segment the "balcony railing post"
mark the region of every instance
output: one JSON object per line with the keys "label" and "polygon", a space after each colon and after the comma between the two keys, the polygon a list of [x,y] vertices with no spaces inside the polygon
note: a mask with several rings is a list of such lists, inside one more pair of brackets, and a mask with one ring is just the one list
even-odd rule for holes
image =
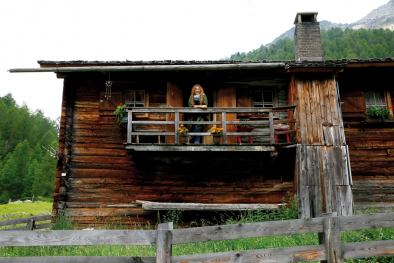
{"label": "balcony railing post", "polygon": [[179,125],[179,111],[176,111],[175,114],[175,143],[178,144],[179,142],[179,135],[178,131]]}
{"label": "balcony railing post", "polygon": [[227,138],[226,123],[226,112],[222,112],[222,120],[223,136],[223,144],[227,144]]}
{"label": "balcony railing post", "polygon": [[270,143],[273,144],[275,143],[275,132],[274,125],[273,112],[271,112],[273,111],[269,112],[269,120],[270,136]]}
{"label": "balcony railing post", "polygon": [[127,143],[132,143],[132,111],[130,110],[128,110],[128,114],[127,131]]}

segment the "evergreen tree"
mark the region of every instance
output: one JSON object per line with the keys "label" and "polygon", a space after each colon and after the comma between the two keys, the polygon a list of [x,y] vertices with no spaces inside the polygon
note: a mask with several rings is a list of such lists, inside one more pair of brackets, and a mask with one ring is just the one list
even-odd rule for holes
{"label": "evergreen tree", "polygon": [[[332,60],[350,58],[375,58],[394,57],[394,31],[379,29],[369,30],[361,29],[357,30],[349,29],[332,28],[329,30],[322,30],[321,33],[323,58],[327,60],[332,58]],[[240,53],[238,52],[230,56],[230,60],[294,60],[294,41],[288,38],[280,39],[274,44],[272,44],[267,48],[262,45],[260,48],[247,53]]]}
{"label": "evergreen tree", "polygon": [[19,198],[23,195],[24,191],[24,180],[28,173],[29,169],[30,149],[28,142],[24,140],[24,142],[18,144],[15,150],[5,164],[1,176],[1,183],[3,190],[7,190],[9,194],[12,199]]}
{"label": "evergreen tree", "polygon": [[17,105],[11,94],[5,96],[0,98],[0,202],[8,202],[9,197],[13,199],[24,197],[30,198],[32,195],[34,183],[39,191],[39,195],[51,196],[53,192],[56,169],[56,160],[50,157],[41,147],[51,145],[56,149],[58,146],[58,122],[46,118],[41,110],[37,110],[33,114],[25,102],[21,107]]}
{"label": "evergreen tree", "polygon": [[16,102],[12,96],[12,94],[10,93],[6,94],[5,96],[1,97],[0,96],[0,100],[4,102],[5,103],[7,107],[16,106]]}

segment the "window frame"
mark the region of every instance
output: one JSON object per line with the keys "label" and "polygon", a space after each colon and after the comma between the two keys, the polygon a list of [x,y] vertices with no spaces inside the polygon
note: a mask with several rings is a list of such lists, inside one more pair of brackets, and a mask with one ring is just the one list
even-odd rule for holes
{"label": "window frame", "polygon": [[[366,95],[368,93],[372,93],[374,94],[374,98],[375,102],[374,104],[373,102],[371,106],[378,107],[388,107],[388,103],[387,92],[383,91],[366,91],[364,92],[365,100],[366,107],[368,107],[370,106],[370,102],[367,102]],[[383,93],[384,98],[385,102],[383,106],[383,103],[380,105],[377,104],[376,99],[376,94],[378,94],[379,93]]]}
{"label": "window frame", "polygon": [[[273,88],[264,88],[258,89],[254,88],[256,89],[252,89],[252,98],[253,107],[257,107],[255,105],[254,95],[253,93],[256,92],[261,92],[262,94],[262,99],[264,99],[264,97],[263,93],[268,91],[271,92],[272,92],[272,107],[259,107],[262,108],[269,108],[278,107],[278,96],[277,89]],[[250,118],[268,118],[268,114],[266,113],[262,113],[256,114],[256,113]],[[277,111],[275,114],[274,112],[274,117],[276,118],[280,117],[279,116]],[[264,105],[264,103],[266,102],[262,101]]]}
{"label": "window frame", "polygon": [[[137,91],[143,91],[144,93],[144,100],[142,101],[137,101],[139,102],[143,102],[143,107],[149,107],[149,91],[145,89],[139,89],[135,88],[137,89],[128,89],[124,91],[124,102],[127,107],[128,107],[127,104],[129,104],[133,103],[135,108],[136,101],[135,100],[136,96],[135,95]],[[149,118],[149,113],[135,113],[132,115],[136,118]],[[132,91],[134,92],[134,100],[133,102],[129,101],[127,101],[127,92],[129,92]]]}
{"label": "window frame", "polygon": [[385,107],[390,110],[391,115],[394,116],[393,111],[394,110],[389,108],[392,108],[392,104],[391,95],[390,91],[386,90],[387,91],[378,90],[380,91],[364,91],[364,102],[365,100],[366,109],[370,106],[368,102],[367,104],[366,98],[366,94],[367,92],[371,92],[376,93],[381,92],[383,93],[385,97],[385,101],[386,101],[384,106],[377,106],[376,103],[376,97],[375,100],[375,105],[371,105],[371,106],[378,107]]}
{"label": "window frame", "polygon": [[269,104],[267,103],[269,102],[265,102],[264,96],[264,92],[271,92],[272,94],[272,102],[269,103],[272,104],[272,107],[275,107],[275,99],[276,101],[275,94],[275,90],[271,89],[260,89],[258,90],[252,90],[253,107],[256,107],[256,102],[254,98],[255,98],[253,93],[258,92],[262,93],[261,94],[262,101],[259,101],[264,105],[260,108],[271,108],[269,107],[264,106],[266,103]]}

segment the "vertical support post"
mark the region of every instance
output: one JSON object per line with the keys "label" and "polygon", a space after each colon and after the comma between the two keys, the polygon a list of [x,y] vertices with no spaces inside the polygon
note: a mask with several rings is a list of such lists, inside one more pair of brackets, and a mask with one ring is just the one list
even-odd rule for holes
{"label": "vertical support post", "polygon": [[35,226],[35,220],[33,219],[29,219],[27,223],[26,230],[33,230]]}
{"label": "vertical support post", "polygon": [[227,137],[226,122],[226,112],[222,112],[222,120],[223,136],[223,144],[227,144]]}
{"label": "vertical support post", "polygon": [[275,144],[275,132],[274,127],[273,112],[271,112],[273,111],[269,112],[269,119],[270,135],[270,142],[271,144]]}
{"label": "vertical support post", "polygon": [[171,263],[172,251],[172,235],[173,223],[171,222],[167,223],[159,224],[158,227],[156,241],[156,263]]}
{"label": "vertical support post", "polygon": [[178,144],[179,142],[179,136],[178,132],[179,124],[179,111],[176,111],[175,114],[175,143]]}
{"label": "vertical support post", "polygon": [[324,227],[324,232],[319,235],[319,244],[325,244],[326,248],[327,261],[322,261],[320,262],[337,263],[343,263],[343,255],[341,239],[340,226],[340,220],[337,216],[336,212],[331,213],[323,214],[324,218],[323,229]]}
{"label": "vertical support post", "polygon": [[127,143],[132,143],[132,111],[130,110],[126,111],[128,112],[128,116],[127,129]]}

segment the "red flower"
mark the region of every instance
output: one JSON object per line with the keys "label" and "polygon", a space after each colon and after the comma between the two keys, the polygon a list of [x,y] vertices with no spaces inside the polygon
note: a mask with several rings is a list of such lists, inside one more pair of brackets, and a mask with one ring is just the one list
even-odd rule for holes
{"label": "red flower", "polygon": [[371,102],[370,105],[371,107]]}
{"label": "red flower", "polygon": [[120,107],[121,106],[124,104],[120,103]]}
{"label": "red flower", "polygon": [[388,108],[392,110],[393,108],[394,107],[390,107]]}
{"label": "red flower", "polygon": [[385,109],[385,107],[382,107],[382,109]]}

